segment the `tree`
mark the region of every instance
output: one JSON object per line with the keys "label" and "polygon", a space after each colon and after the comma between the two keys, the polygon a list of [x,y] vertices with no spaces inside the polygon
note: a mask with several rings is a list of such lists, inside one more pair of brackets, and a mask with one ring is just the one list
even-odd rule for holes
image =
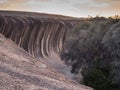
{"label": "tree", "polygon": [[85,84],[94,88],[97,90],[119,90],[120,88],[120,19],[114,20],[116,19],[108,19],[101,17],[97,17],[93,18],[87,19],[83,22],[77,27],[69,32],[67,39],[66,37],[66,42],[64,46],[63,50],[61,53],[61,57],[65,62],[67,65],[72,67],[71,72],[79,76],[79,73],[83,72],[82,73],[84,80],[84,84]]}

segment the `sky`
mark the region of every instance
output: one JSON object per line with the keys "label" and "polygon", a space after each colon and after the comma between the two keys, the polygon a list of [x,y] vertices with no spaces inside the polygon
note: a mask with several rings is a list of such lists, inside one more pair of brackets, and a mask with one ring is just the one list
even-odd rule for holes
{"label": "sky", "polygon": [[120,0],[0,0],[0,10],[5,10],[22,11],[26,11],[37,12],[44,13],[57,14],[70,16],[77,17],[87,17],[88,15],[93,16],[99,15],[102,16],[107,16],[105,17],[116,15],[120,15]]}

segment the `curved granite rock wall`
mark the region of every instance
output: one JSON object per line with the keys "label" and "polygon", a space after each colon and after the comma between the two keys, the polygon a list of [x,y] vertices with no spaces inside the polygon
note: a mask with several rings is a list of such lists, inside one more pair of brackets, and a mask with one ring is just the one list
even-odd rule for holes
{"label": "curved granite rock wall", "polygon": [[37,57],[37,58],[50,56],[51,52],[59,53],[62,48],[62,46],[64,42],[66,34],[69,29],[71,29],[79,23],[79,20],[78,20],[74,18],[64,19],[57,17],[59,18],[52,18],[44,16],[40,17],[41,16],[35,17],[37,16],[29,16],[29,12],[28,15],[20,15],[20,13],[15,15],[6,14],[2,13],[0,13],[0,33],[1,33],[6,37],[11,39],[12,40],[21,47],[23,48],[35,57]]}
{"label": "curved granite rock wall", "polygon": [[[73,81],[68,79],[68,78],[72,78],[73,76],[70,72],[70,70],[65,64],[59,57],[59,53],[62,48],[67,32],[81,22],[81,20],[74,18],[61,16],[44,14],[27,13],[23,12],[8,12],[0,11],[0,33],[1,33],[6,37],[14,41],[17,45],[21,47],[27,51],[33,56],[40,59],[35,59],[31,57],[23,50],[18,47],[14,47],[14,43],[12,44],[9,42],[5,43],[6,42],[4,38],[2,37],[0,38],[4,43],[0,42],[1,46],[1,59],[0,71],[2,82],[2,87],[0,87],[1,88],[9,88],[6,86],[14,86],[18,84],[19,83],[23,88],[27,87],[27,89],[32,88],[44,88],[48,89],[73,90],[79,90],[77,89],[84,90],[92,90],[92,89],[85,86],[77,86],[80,85]],[[40,60],[40,63],[39,61],[35,61],[35,62],[32,60]],[[24,83],[25,87],[23,85]],[[12,76],[13,78],[10,77]],[[4,83],[5,80],[5,85]],[[18,83],[15,82],[17,81]]]}

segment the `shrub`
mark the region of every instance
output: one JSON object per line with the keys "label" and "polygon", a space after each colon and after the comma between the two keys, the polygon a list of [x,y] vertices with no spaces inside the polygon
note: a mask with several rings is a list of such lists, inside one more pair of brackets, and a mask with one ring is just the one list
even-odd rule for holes
{"label": "shrub", "polygon": [[82,70],[82,74],[84,78],[84,84],[92,87],[96,89],[97,90],[120,90],[120,19],[108,19],[101,17],[103,18],[96,17],[98,18],[93,18],[86,20],[79,25],[79,26],[72,30],[68,33],[68,38],[67,36],[66,41],[60,56],[61,56],[62,59],[67,65],[72,67],[71,72],[75,74],[76,75],[80,73],[79,71]]}

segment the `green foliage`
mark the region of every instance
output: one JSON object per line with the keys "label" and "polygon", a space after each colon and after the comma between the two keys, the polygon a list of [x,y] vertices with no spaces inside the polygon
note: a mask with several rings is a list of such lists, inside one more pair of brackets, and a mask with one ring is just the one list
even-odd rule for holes
{"label": "green foliage", "polygon": [[84,84],[92,87],[96,90],[109,90],[107,89],[111,90],[110,89],[111,84],[108,77],[106,76],[105,76],[104,72],[99,69],[93,69],[93,70],[85,75],[84,76]]}
{"label": "green foliage", "polygon": [[62,59],[67,65],[72,67],[72,68],[71,72],[75,74],[79,74],[79,71],[82,70],[82,74],[84,78],[84,84],[92,87],[96,89],[94,90],[120,90],[120,19],[113,19],[111,18],[107,19],[103,17],[97,17],[95,18],[91,18],[83,22],[77,27],[69,32],[68,36],[66,39],[65,46],[64,44],[63,50],[61,53],[61,57]]}
{"label": "green foliage", "polygon": [[82,72],[82,73],[84,77],[84,84],[88,86],[90,86],[96,90],[116,90],[117,85],[116,87],[116,85],[112,83],[112,80],[110,76],[110,72],[109,68],[110,70],[109,66],[105,67],[101,67],[103,68],[99,67],[101,66],[101,62],[100,64],[99,62],[93,65],[98,65],[93,68],[93,66],[89,71],[84,69]]}
{"label": "green foliage", "polygon": [[85,20],[86,21],[82,22],[78,28],[76,28],[77,30],[84,29],[82,30],[87,30],[92,24],[92,22]]}

